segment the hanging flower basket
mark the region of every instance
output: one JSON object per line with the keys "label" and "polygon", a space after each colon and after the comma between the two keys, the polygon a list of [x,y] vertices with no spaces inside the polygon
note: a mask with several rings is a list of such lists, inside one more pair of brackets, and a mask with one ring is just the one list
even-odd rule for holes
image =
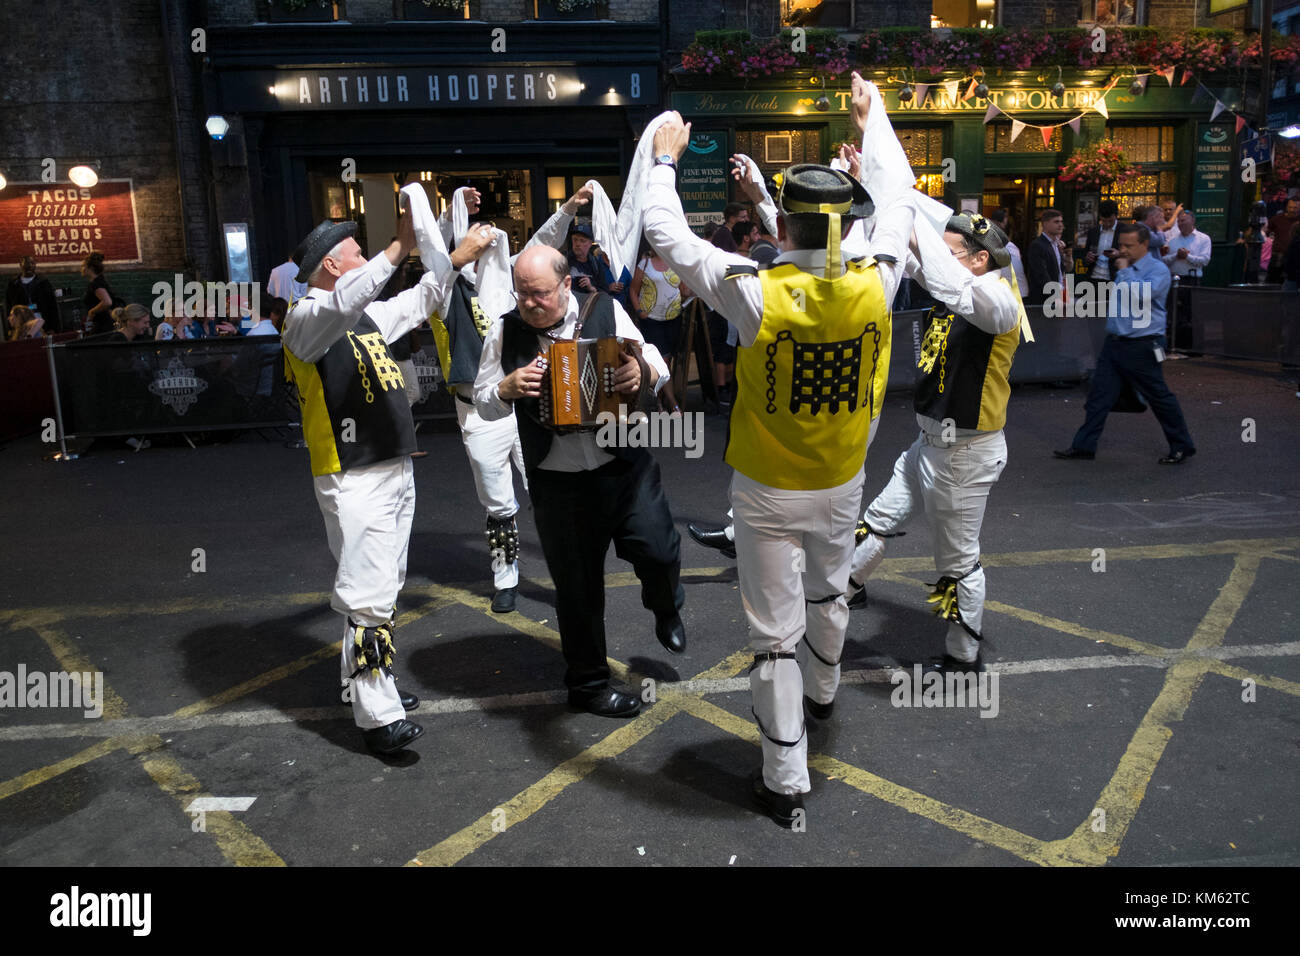
{"label": "hanging flower basket", "polygon": [[1289,186],[1300,169],[1300,151],[1280,141],[1275,146],[1271,167],[1264,180],[1265,187]]}
{"label": "hanging flower basket", "polygon": [[1098,189],[1108,186],[1121,187],[1142,174],[1141,167],[1128,161],[1119,145],[1109,140],[1104,140],[1076,150],[1060,168],[1059,179],[1064,182],[1071,182],[1081,189]]}

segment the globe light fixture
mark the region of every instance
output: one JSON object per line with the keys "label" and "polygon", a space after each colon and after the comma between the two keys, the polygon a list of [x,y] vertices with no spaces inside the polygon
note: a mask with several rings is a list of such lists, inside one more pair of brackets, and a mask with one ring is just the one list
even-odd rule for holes
{"label": "globe light fixture", "polygon": [[213,140],[218,141],[222,140],[225,136],[229,129],[229,123],[222,115],[212,115],[207,118],[205,125],[205,129]]}
{"label": "globe light fixture", "polygon": [[73,167],[68,170],[68,175],[69,179],[74,185],[84,188],[88,188],[92,187],[98,183],[98,176],[96,171],[91,166],[82,164]]}

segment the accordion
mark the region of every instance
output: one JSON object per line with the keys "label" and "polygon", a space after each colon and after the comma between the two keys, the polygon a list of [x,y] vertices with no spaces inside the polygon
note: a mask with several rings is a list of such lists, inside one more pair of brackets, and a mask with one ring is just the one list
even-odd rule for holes
{"label": "accordion", "polygon": [[539,354],[543,373],[540,398],[540,420],[543,425],[561,431],[599,428],[598,416],[606,411],[620,418],[620,405],[623,412],[638,406],[637,398],[615,392],[614,377],[622,365],[621,354],[632,354],[642,366],[642,395],[650,372],[641,356],[639,343],[618,336],[594,339],[561,340],[552,343]]}

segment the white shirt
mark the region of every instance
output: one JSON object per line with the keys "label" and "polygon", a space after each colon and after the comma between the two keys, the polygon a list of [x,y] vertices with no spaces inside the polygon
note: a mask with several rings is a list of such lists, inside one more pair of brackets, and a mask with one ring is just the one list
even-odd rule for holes
{"label": "white shirt", "polygon": [[[1168,253],[1161,258],[1169,267],[1172,274],[1180,276],[1199,276],[1210,260],[1212,251],[1212,242],[1209,236],[1195,229],[1186,237],[1176,230],[1176,234],[1166,239]],[[1188,248],[1187,258],[1179,259],[1176,255],[1181,248]]]}
{"label": "white shirt", "polygon": [[251,327],[247,333],[248,336],[279,336],[272,320],[263,318],[257,324]]}
{"label": "white shirt", "polygon": [[304,296],[307,292],[308,287],[306,283],[297,282],[295,277],[299,270],[298,266],[290,260],[272,269],[267,285],[267,291],[270,296],[281,298],[290,303]]}
{"label": "white shirt", "polygon": [[1105,251],[1111,248],[1114,242],[1115,230],[1114,226],[1108,230],[1099,227],[1100,231],[1096,251],[1098,257],[1091,272],[1091,278],[1095,280],[1110,280],[1110,261],[1105,255]]}
{"label": "white shirt", "polygon": [[306,295],[291,306],[282,327],[282,344],[301,361],[311,363],[318,361],[339,338],[359,321],[363,313],[373,320],[388,342],[392,342],[416,327],[443,304],[456,275],[449,258],[439,251],[433,271],[426,272],[417,285],[386,301],[374,302],[394,270],[385,253],[380,253],[362,267],[351,270],[338,279],[332,292],[310,286]]}
{"label": "white shirt", "polygon": [[[505,376],[501,364],[503,321],[498,316],[484,340],[479,371],[474,384],[474,401],[480,417],[488,421],[498,420],[513,414],[513,403],[500,398],[498,387]],[[593,470],[613,460],[614,456],[597,446],[595,430],[555,434],[550,450],[539,466],[543,469],[564,472]],[[613,301],[616,335],[642,344],[642,356],[651,369],[658,373],[654,388],[656,392],[669,380],[669,371],[661,355],[655,346],[645,343],[641,333],[617,301]],[[578,314],[577,298],[570,293],[564,324],[552,333],[555,339],[573,338]],[[550,334],[538,332],[539,347],[552,340]]]}

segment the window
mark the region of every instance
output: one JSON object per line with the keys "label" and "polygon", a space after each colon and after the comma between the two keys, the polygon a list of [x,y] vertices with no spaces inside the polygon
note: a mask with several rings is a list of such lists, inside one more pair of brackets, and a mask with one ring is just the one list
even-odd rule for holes
{"label": "window", "polygon": [[850,5],[853,0],[781,0],[781,22],[783,27],[848,27],[850,23]]}
{"label": "window", "polygon": [[990,122],[985,127],[985,153],[1001,152],[1030,153],[1059,152],[1062,148],[1062,136],[1060,126],[1053,130],[1048,145],[1044,146],[1042,135],[1037,127],[1026,126],[1015,140],[1011,141],[1011,124],[1007,122]]}
{"label": "window", "polygon": [[945,127],[927,127],[923,128],[896,128],[895,133],[913,170],[917,175],[916,188],[927,195],[939,199],[943,199],[945,183],[943,173]]}
{"label": "window", "polygon": [[1146,24],[1146,0],[1081,0],[1078,25],[1093,25],[1110,26],[1137,26]]}
{"label": "window", "polygon": [[1127,159],[1143,166],[1144,174],[1125,184],[1121,191],[1106,186],[1101,193],[1102,197],[1114,199],[1119,205],[1122,214],[1127,214],[1136,206],[1157,204],[1166,199],[1176,201],[1177,165],[1174,160],[1174,126],[1115,126],[1107,128],[1110,139],[1121,146]]}
{"label": "window", "polygon": [[756,161],[765,176],[770,176],[787,166],[804,163],[820,164],[825,162],[822,153],[822,142],[819,130],[797,130],[761,129],[757,130],[737,130],[735,134],[735,152],[744,153]]}
{"label": "window", "polygon": [[998,25],[998,13],[996,0],[932,0],[931,28],[992,28]]}

